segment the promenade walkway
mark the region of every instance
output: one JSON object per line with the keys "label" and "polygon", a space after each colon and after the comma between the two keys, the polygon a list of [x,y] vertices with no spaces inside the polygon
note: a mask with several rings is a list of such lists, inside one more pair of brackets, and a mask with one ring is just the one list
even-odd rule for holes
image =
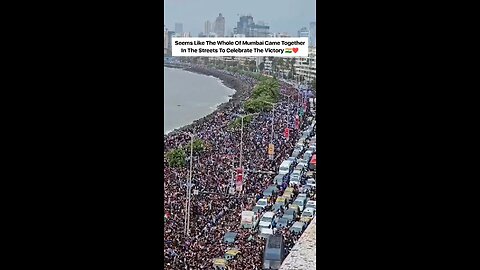
{"label": "promenade walkway", "polygon": [[316,218],[314,218],[300,238],[282,264],[279,270],[307,270],[316,269]]}

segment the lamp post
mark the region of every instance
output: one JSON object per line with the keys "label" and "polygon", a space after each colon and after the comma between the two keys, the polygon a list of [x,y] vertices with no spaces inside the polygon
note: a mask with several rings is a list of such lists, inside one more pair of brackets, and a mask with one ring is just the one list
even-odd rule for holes
{"label": "lamp post", "polygon": [[253,114],[241,115],[236,114],[235,116],[240,117],[241,117],[241,132],[240,151],[239,164],[239,168],[241,168],[243,173],[242,165],[243,149],[243,137],[244,119],[245,117],[255,115],[259,113],[251,113]]}
{"label": "lamp post", "polygon": [[189,228],[190,218],[191,193],[191,189],[192,185],[191,180],[192,182],[193,164],[193,143],[194,135],[193,135],[189,133],[185,133],[191,137],[190,158],[190,165],[189,178],[187,184],[187,192],[186,203],[185,224],[185,233],[188,237],[190,232]]}
{"label": "lamp post", "polygon": [[[240,129],[240,151],[239,166],[238,166],[242,171],[242,178],[243,176],[243,169],[242,165],[243,157],[243,118],[253,115],[257,114],[259,113],[250,113],[252,114],[243,115],[235,114],[235,116],[240,117],[242,122],[242,125]],[[233,177],[232,179],[232,185],[233,183]]]}
{"label": "lamp post", "polygon": [[272,105],[272,109],[273,107],[272,112],[272,135],[271,133],[272,137],[271,138],[273,144],[274,127],[274,122],[275,106],[276,104],[271,102],[265,101],[262,100],[262,102]]}
{"label": "lamp post", "polygon": [[[273,147],[274,131],[274,123],[275,107],[275,103],[270,102],[266,101],[261,100],[263,101],[262,102],[272,105],[272,129],[271,140],[271,144]],[[273,153],[272,155],[272,161],[273,159]]]}
{"label": "lamp post", "polygon": [[289,128],[289,124],[290,112],[290,99],[291,95],[286,95],[282,94],[282,95],[287,97],[287,128]]}

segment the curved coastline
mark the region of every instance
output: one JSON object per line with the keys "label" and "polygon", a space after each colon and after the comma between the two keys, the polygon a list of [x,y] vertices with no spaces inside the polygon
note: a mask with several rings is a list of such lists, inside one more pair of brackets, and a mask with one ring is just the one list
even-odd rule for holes
{"label": "curved coastline", "polygon": [[168,136],[172,136],[176,134],[184,131],[190,128],[203,123],[213,117],[215,113],[224,111],[228,107],[234,106],[239,104],[247,98],[248,98],[249,94],[252,89],[245,83],[238,78],[219,70],[205,68],[200,66],[183,65],[175,64],[164,64],[164,67],[182,69],[191,72],[195,73],[214,77],[220,80],[223,85],[235,91],[233,95],[229,95],[230,99],[226,102],[219,104],[215,110],[207,115],[198,119],[194,121],[190,124],[177,128],[164,134],[164,138]]}

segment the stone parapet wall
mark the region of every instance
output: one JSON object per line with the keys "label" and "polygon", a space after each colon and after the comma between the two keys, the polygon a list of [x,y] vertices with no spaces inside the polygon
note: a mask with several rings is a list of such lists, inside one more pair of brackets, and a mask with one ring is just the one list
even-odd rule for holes
{"label": "stone parapet wall", "polygon": [[314,218],[300,238],[292,249],[288,256],[286,257],[279,270],[307,270],[316,269],[316,218]]}

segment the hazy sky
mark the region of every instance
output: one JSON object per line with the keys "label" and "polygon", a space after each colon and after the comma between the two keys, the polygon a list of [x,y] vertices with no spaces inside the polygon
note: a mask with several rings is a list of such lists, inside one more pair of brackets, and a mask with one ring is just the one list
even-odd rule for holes
{"label": "hazy sky", "polygon": [[220,12],[225,18],[225,27],[226,34],[232,31],[239,19],[237,14],[244,15],[252,15],[255,23],[262,21],[270,26],[270,32],[286,32],[292,35],[296,36],[298,30],[302,27],[308,27],[310,22],[316,21],[315,16],[315,0],[164,0],[164,12],[165,20],[164,24],[170,30],[174,30],[175,23],[183,23],[183,32],[190,32],[195,36],[204,31],[204,23],[208,20],[213,22]]}

